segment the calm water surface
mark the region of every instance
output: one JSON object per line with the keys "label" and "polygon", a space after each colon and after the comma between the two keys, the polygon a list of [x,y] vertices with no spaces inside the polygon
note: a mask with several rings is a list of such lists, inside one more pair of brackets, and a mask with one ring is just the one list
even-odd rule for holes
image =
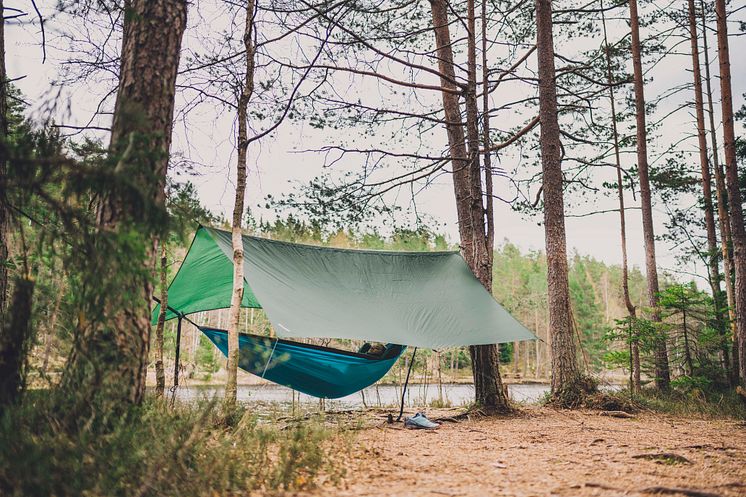
{"label": "calm water surface", "polygon": [[[327,400],[327,408],[335,409],[356,408],[367,406],[384,406],[399,405],[402,390],[396,385],[381,385],[367,388],[363,391],[336,400]],[[237,395],[239,402],[289,403],[293,402],[293,391],[286,387],[275,385],[239,385]],[[426,406],[441,398],[441,393],[437,385],[416,384],[408,386],[405,402],[407,406]],[[539,402],[549,390],[549,384],[510,384],[508,388],[511,399],[518,402],[531,403]],[[459,406],[470,403],[474,397],[474,386],[470,384],[442,384],[442,400],[448,405]],[[191,402],[203,399],[222,398],[225,388],[212,386],[181,386],[177,392],[177,398],[182,401]],[[300,403],[318,404],[318,398],[300,394]],[[296,403],[299,395],[296,391]]]}

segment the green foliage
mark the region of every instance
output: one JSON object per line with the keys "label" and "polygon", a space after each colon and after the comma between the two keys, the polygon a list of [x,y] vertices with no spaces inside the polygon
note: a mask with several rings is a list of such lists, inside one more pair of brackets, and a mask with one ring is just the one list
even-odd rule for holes
{"label": "green foliage", "polygon": [[582,257],[575,253],[570,269],[569,280],[570,292],[573,303],[573,312],[581,335],[582,345],[591,361],[591,366],[597,370],[601,365],[601,358],[605,349],[605,345],[602,339],[608,327],[605,323],[604,309],[599,301],[600,293],[597,287],[601,282],[602,273],[607,269],[588,257]]}
{"label": "green foliage", "polygon": [[[621,269],[617,266],[610,266],[589,257],[576,255],[569,260],[569,279],[573,312],[577,322],[583,348],[587,356],[592,370],[599,370],[604,364],[604,355],[608,350],[608,334],[613,328],[615,318],[626,314],[621,288]],[[523,253],[514,245],[506,241],[496,249],[493,270],[493,293],[496,299],[529,328],[541,336],[546,336],[548,323],[546,258],[543,253],[535,251]],[[640,294],[645,284],[644,276],[634,268],[630,273],[630,287],[633,295]]]}
{"label": "green foliage", "polygon": [[[683,380],[687,386],[693,386],[685,391],[680,388],[675,389],[668,393],[663,393],[657,390],[643,390],[642,396],[638,396],[636,400],[641,403],[644,408],[679,416],[703,416],[711,418],[728,418],[746,420],[746,403],[742,397],[728,389],[708,388],[701,389],[693,385],[698,381]],[[680,387],[684,385],[679,383]]]}
{"label": "green foliage", "polygon": [[199,343],[196,355],[196,360],[198,368],[209,373],[214,373],[218,371],[219,367],[218,361],[216,360],[214,352],[214,346],[210,340],[203,336],[199,336]]}
{"label": "green foliage", "polygon": [[697,289],[694,284],[678,284],[669,286],[660,293],[659,302],[667,321],[670,346],[669,357],[672,364],[681,368],[688,380],[682,379],[682,386],[687,387],[689,381],[703,381],[711,383],[725,380],[718,355],[724,346],[728,345],[727,338],[713,327],[715,319],[713,300],[711,296]]}
{"label": "green foliage", "polygon": [[603,361],[610,369],[623,368],[629,369],[631,360],[630,354],[628,350],[612,350],[607,352],[603,356]]}
{"label": "green foliage", "polygon": [[624,318],[615,320],[615,327],[608,330],[604,335],[604,339],[608,341],[618,341],[622,342],[626,345],[633,343],[637,343],[642,352],[652,351],[655,345],[657,339],[662,333],[663,326],[649,319],[633,316],[628,316]]}
{"label": "green foliage", "polygon": [[702,392],[703,391],[711,386],[713,382],[708,378],[701,376],[681,376],[671,381],[671,387],[675,390],[684,393]]}
{"label": "green foliage", "polygon": [[232,422],[226,425],[226,415],[214,404],[168,408],[158,402],[148,402],[140,408],[133,408],[112,422],[110,431],[99,432],[91,425],[74,433],[61,429],[51,416],[54,406],[46,401],[47,392],[38,392],[34,401],[4,412],[0,419],[0,493],[7,496],[47,495],[66,496],[185,496],[244,495],[253,491],[296,490],[313,487],[321,472],[339,478],[340,471],[335,464],[335,458],[346,445],[330,441],[337,435],[314,420],[297,424],[286,430],[259,424],[253,416],[241,410],[231,414]]}
{"label": "green foliage", "polygon": [[221,220],[201,204],[194,184],[188,181],[184,183],[178,183],[170,180],[167,187],[167,207],[169,219],[169,230],[171,234],[171,242],[181,245],[188,244],[191,236],[200,224],[218,224]]}

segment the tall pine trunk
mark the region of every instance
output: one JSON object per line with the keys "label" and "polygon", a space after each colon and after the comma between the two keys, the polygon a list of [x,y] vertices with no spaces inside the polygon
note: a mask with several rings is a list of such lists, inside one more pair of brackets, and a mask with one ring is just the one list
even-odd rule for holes
{"label": "tall pine trunk", "polygon": [[696,16],[694,0],[688,0],[688,12],[694,84],[696,117],[703,200],[708,252],[707,254],[708,278],[713,297],[715,316],[715,324],[721,336],[722,343],[721,350],[724,369],[727,379],[730,360],[726,337],[726,324],[723,313],[722,306],[718,250],[714,209],[712,198],[712,184],[709,163],[705,124],[702,84],[700,66]]}
{"label": "tall pine trunk", "polygon": [[721,101],[721,111],[723,126],[726,177],[728,192],[730,226],[733,249],[733,260],[735,272],[735,280],[734,293],[737,336],[733,338],[738,342],[739,370],[740,381],[746,384],[746,229],[742,209],[742,201],[739,185],[735,138],[729,53],[725,0],[715,0],[717,23],[718,54],[720,73]]}
{"label": "tall pine trunk", "polygon": [[[456,203],[462,253],[471,270],[487,290],[491,292],[492,278],[492,268],[485,228],[485,210],[482,203],[482,197],[476,90],[475,14],[473,0],[468,3],[469,46],[468,50],[469,80],[467,87],[467,131],[469,139],[468,151],[464,128],[460,124],[462,117],[457,95],[451,92],[458,89],[452,82],[456,80],[448,18],[448,6],[446,0],[432,0],[431,5],[437,56],[439,63],[439,71],[445,76],[441,78],[441,86],[449,91],[442,91],[442,97],[453,172],[452,176]],[[498,349],[496,345],[470,346],[475,387],[475,401],[488,411],[505,412],[510,410],[508,397],[500,376]]]}
{"label": "tall pine trunk", "polygon": [[723,278],[726,290],[728,313],[728,319],[732,335],[731,364],[730,368],[731,376],[730,380],[732,385],[737,384],[739,375],[738,347],[736,338],[737,334],[735,314],[735,306],[733,280],[733,268],[732,253],[730,249],[731,241],[729,216],[727,206],[727,190],[723,171],[719,159],[711,79],[705,4],[703,0],[700,3],[705,75],[708,109],[709,127],[712,150],[713,169],[716,182],[716,192],[718,216],[718,224],[721,235],[721,251],[723,262]]}
{"label": "tall pine trunk", "polygon": [[556,89],[552,24],[552,9],[551,0],[536,0],[537,53],[539,84],[540,143],[543,179],[544,217],[547,262],[549,323],[552,335],[551,357],[552,367],[551,391],[554,398],[562,403],[573,402],[577,396],[580,379],[573,328],[569,290],[563,191],[563,176],[561,164],[561,148]]}
{"label": "tall pine trunk", "polygon": [[226,403],[235,404],[237,396],[237,375],[239,356],[239,332],[240,312],[244,289],[244,256],[241,226],[244,211],[247,169],[248,125],[248,106],[253,90],[254,62],[253,31],[254,3],[250,0],[247,4],[244,34],[243,39],[245,50],[245,72],[243,86],[240,90],[237,113],[238,125],[237,152],[237,177],[235,199],[232,222],[232,238],[234,273],[228,333],[228,345],[227,380],[225,396]]}
{"label": "tall pine trunk", "polygon": [[[91,400],[98,398],[106,401],[109,408],[141,403],[144,395],[150,336],[150,308],[153,291],[151,276],[155,261],[155,248],[152,242],[161,229],[160,214],[136,205],[116,188],[108,192],[98,203],[96,215],[98,232],[126,251],[127,259],[121,259],[122,254],[93,253],[83,270],[85,280],[83,290],[90,293],[80,310],[76,342],[63,377],[63,385],[76,394],[77,405],[71,411],[90,409]],[[176,80],[182,37],[186,24],[187,1],[179,0],[133,0],[124,4],[126,9],[118,90],[113,119],[109,153],[114,173],[129,178],[146,201],[165,210],[165,185],[171,139]],[[138,241],[132,244],[133,233],[137,233]],[[93,251],[98,247],[98,242],[94,242]]]}
{"label": "tall pine trunk", "polygon": [[[660,314],[657,309],[659,288],[655,250],[655,238],[652,211],[652,198],[649,177],[649,171],[647,153],[647,138],[643,73],[641,57],[641,48],[637,0],[629,0],[631,35],[631,46],[634,75],[634,92],[636,117],[637,155],[640,189],[643,231],[646,259],[646,268],[648,295],[648,304],[653,309],[652,320],[660,323]],[[655,376],[656,386],[661,390],[668,390],[670,386],[670,374],[666,340],[664,336],[660,336],[656,339],[655,348]]]}
{"label": "tall pine trunk", "polygon": [[[625,202],[620,150],[614,87],[614,80],[612,72],[610,48],[608,44],[605,14],[602,11],[605,56],[607,69],[607,82],[609,89],[612,129],[612,135],[615,158],[615,165],[617,180],[617,190],[620,219],[620,242],[622,257],[622,284],[624,303],[630,318],[636,318],[636,309],[631,300],[629,288],[629,273],[627,249],[626,220]],[[638,393],[641,389],[641,377],[639,347],[639,341],[631,333],[629,338],[630,360],[631,390]]]}

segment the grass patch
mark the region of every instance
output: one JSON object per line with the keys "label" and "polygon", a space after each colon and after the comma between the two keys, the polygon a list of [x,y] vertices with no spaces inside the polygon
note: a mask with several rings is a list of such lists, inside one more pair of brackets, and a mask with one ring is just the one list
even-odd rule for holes
{"label": "grass patch", "polygon": [[37,399],[0,414],[0,495],[15,496],[42,495],[69,496],[184,496],[243,495],[253,492],[293,491],[313,487],[323,480],[338,481],[343,475],[342,459],[349,444],[349,432],[324,425],[321,420],[311,419],[281,427],[259,423],[256,417],[241,408],[226,414],[219,404],[180,405],[172,409],[152,399],[109,423],[106,429],[93,429],[82,423],[72,431],[57,424],[52,403],[37,395]]}
{"label": "grass patch", "polygon": [[713,391],[706,394],[701,391],[690,391],[684,392],[673,390],[667,393],[663,393],[655,389],[644,389],[642,393],[631,396],[629,390],[623,390],[611,392],[598,392],[585,397],[580,407],[609,411],[620,411],[628,413],[633,413],[646,410],[685,417],[700,416],[715,418],[746,420],[746,403],[742,397],[729,390]]}
{"label": "grass patch", "polygon": [[449,408],[453,407],[452,402],[446,397],[442,398],[436,398],[431,400],[429,404],[429,407],[434,408]]}
{"label": "grass patch", "polygon": [[683,416],[704,416],[714,418],[721,418],[746,420],[746,403],[742,397],[729,390],[719,391],[715,390],[707,393],[699,390],[688,392],[672,391],[668,393],[663,393],[656,390],[645,390],[639,395],[634,398],[644,407],[654,411]]}

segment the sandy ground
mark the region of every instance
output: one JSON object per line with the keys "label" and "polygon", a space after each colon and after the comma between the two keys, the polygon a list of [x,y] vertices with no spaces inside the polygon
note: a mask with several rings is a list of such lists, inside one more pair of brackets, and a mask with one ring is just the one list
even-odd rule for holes
{"label": "sandy ground", "polygon": [[[405,430],[399,425],[387,425],[378,417],[357,437],[342,485],[317,488],[311,495],[338,496],[561,496],[686,495],[699,497],[746,496],[746,423],[730,420],[686,419],[650,413],[637,414],[633,420],[602,416],[596,411],[563,411],[529,406],[518,416],[505,419],[477,419],[445,423],[436,431]],[[427,412],[432,419],[440,413]],[[689,494],[672,490],[689,489]]]}

